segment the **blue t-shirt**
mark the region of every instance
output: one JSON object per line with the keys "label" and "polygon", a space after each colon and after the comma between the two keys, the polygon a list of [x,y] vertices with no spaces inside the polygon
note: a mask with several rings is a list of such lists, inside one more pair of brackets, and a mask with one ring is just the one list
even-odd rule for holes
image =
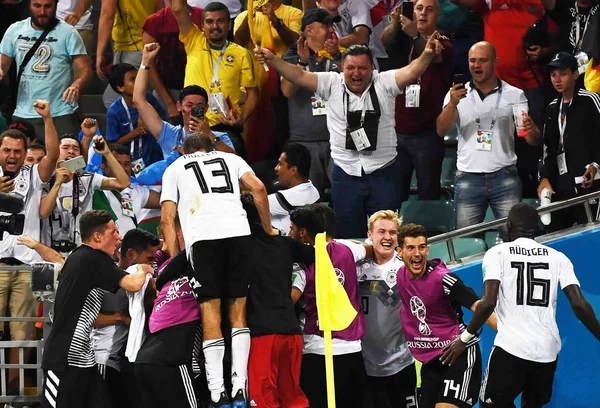
{"label": "blue t-shirt", "polygon": [[[185,131],[181,125],[176,126],[164,121],[163,122],[163,127],[158,142],[162,150],[164,157],[168,156],[176,145],[183,146],[183,140],[192,132]],[[226,145],[235,150],[232,142],[227,133],[216,131],[212,132]]]}
{"label": "blue t-shirt", "polygon": [[[106,140],[110,142],[116,141],[121,137],[129,133],[138,126],[139,114],[137,109],[131,106],[127,106],[129,113],[128,117],[122,97],[120,97],[111,104],[107,111],[106,122]],[[163,159],[163,153],[155,138],[151,134],[146,133],[126,145],[131,150],[133,147],[132,157],[132,161],[139,159],[141,155],[146,166]],[[166,119],[166,113],[164,109],[156,99],[149,93],[147,93],[147,100],[153,107],[162,119]],[[140,151],[140,141],[141,143],[141,154]]]}
{"label": "blue t-shirt", "polygon": [[[23,118],[40,118],[32,105],[36,99],[49,100],[52,117],[73,114],[78,107],[78,103],[67,103],[62,100],[63,93],[74,81],[72,61],[74,56],[87,55],[86,51],[80,35],[72,26],[61,21],[47,36],[27,65],[20,80],[16,109],[13,115]],[[12,24],[5,33],[0,44],[0,53],[14,59],[19,67],[26,54],[44,30],[35,30],[31,24],[31,17]]]}

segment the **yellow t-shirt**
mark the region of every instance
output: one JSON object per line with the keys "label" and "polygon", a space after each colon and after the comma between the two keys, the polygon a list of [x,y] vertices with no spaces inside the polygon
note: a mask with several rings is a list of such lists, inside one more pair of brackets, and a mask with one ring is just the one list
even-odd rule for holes
{"label": "yellow t-shirt", "polygon": [[[271,24],[268,18],[260,12],[256,12],[254,20],[254,30],[255,40],[260,44],[262,36],[266,29],[270,28],[272,33],[274,44],[275,52],[277,56],[282,57],[289,47],[281,39],[277,31]],[[275,10],[275,15],[282,20],[287,27],[301,35],[301,28],[303,12],[295,7],[284,5],[283,4]],[[238,30],[244,20],[247,16],[247,11],[244,11],[236,17],[234,24],[234,33]],[[255,44],[249,44],[248,47],[253,48]]]}
{"label": "yellow t-shirt", "polygon": [[[248,50],[234,43],[229,42],[224,53],[217,73],[220,85],[211,86],[213,77],[213,66],[217,64],[222,48],[212,48],[208,42],[205,35],[195,24],[190,32],[184,37],[180,34],[180,39],[184,45],[187,56],[187,62],[185,74],[184,86],[195,85],[201,86],[209,93],[222,92],[225,98],[229,97],[233,106],[239,114],[240,110],[239,104],[241,87],[257,87],[252,56]],[[221,123],[219,114],[207,110],[206,115],[211,126]]]}
{"label": "yellow t-shirt", "polygon": [[142,27],[147,17],[155,12],[155,0],[118,0],[112,29],[113,51],[143,51],[142,32]]}

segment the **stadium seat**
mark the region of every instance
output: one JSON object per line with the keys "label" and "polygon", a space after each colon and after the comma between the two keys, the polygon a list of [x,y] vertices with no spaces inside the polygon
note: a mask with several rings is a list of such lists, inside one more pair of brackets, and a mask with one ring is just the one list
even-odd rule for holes
{"label": "stadium seat", "polygon": [[[487,250],[487,246],[484,240],[477,238],[457,238],[453,240],[456,257],[459,259],[483,253]],[[445,262],[449,262],[450,258],[446,242],[440,242],[430,246],[428,259],[440,258]]]}
{"label": "stadium seat", "polygon": [[425,226],[429,236],[433,236],[454,230],[456,225],[454,206],[452,200],[420,200],[410,199],[402,204],[401,213],[404,224],[411,223],[421,224]]}

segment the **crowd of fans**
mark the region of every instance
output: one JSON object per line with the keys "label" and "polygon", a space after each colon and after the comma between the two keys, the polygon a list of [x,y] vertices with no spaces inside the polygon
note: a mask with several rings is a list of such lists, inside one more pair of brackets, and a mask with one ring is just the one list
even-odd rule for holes
{"label": "crowd of fans", "polygon": [[[93,25],[91,0],[29,0],[27,10],[18,1],[2,0],[0,18],[0,192],[21,197],[25,204],[23,233],[4,235],[0,245],[0,308],[17,318],[35,315],[36,303],[30,291],[31,272],[17,267],[42,260],[64,262],[71,252],[90,240],[106,220],[96,212],[84,232],[84,214],[91,210],[106,211],[125,240],[111,250],[121,269],[171,258],[194,244],[184,237],[190,226],[165,209],[164,202],[178,202],[169,175],[184,153],[215,150],[241,157],[239,181],[255,198],[243,204],[250,213],[255,206],[262,223],[308,245],[326,225],[314,221],[315,213],[337,220],[329,239],[372,238],[379,220],[393,221],[389,234],[400,226],[394,215],[412,195],[421,200],[439,200],[445,190],[452,194],[458,228],[483,222],[489,206],[495,218],[504,218],[521,199],[550,194],[553,202],[596,191],[600,185],[600,98],[591,79],[600,60],[600,4],[594,0],[323,0],[256,0],[252,1],[160,0],[102,0],[98,27]],[[405,338],[391,349],[377,350],[379,339],[368,332],[378,322],[368,318],[343,336],[336,355],[343,383],[352,385],[339,404],[347,405],[392,385],[370,380],[412,370],[413,357],[398,350],[407,348]],[[107,298],[85,312],[96,319],[92,345],[104,378],[112,391],[132,373],[115,343],[102,341],[114,335],[126,341],[127,330],[114,334],[132,318],[122,311],[122,300]],[[284,388],[300,381],[313,407],[319,406],[325,394],[320,371],[322,352],[317,328],[309,328],[304,338],[302,371]],[[78,107],[93,75],[108,82],[102,100],[106,108],[106,127]],[[210,176],[226,183],[208,184],[199,168],[185,174],[199,182],[203,193],[234,193],[227,161],[214,161]],[[374,239],[373,247],[351,246],[354,264],[381,255],[387,264],[398,242],[395,237]],[[233,302],[229,308],[231,342],[245,350],[245,338],[257,336],[241,317],[241,306]],[[155,359],[147,349],[140,362],[146,365],[171,365],[193,379],[192,361],[173,352],[168,362]],[[587,222],[583,208],[572,207],[551,218],[550,231]],[[203,347],[216,362],[225,343],[219,327],[207,328],[203,319]],[[164,341],[185,335],[191,339],[177,350],[193,349],[198,318],[149,345],[159,351]],[[245,387],[244,356],[232,355],[233,399]],[[440,181],[446,151],[456,151],[455,183],[448,187]],[[306,296],[308,270],[294,269],[294,303]],[[29,340],[33,334],[29,322],[10,322],[12,340]],[[115,284],[116,274],[93,283],[104,289],[141,289],[133,284]],[[282,265],[312,262],[309,256],[292,246]],[[211,401],[225,400],[213,374],[206,366]],[[174,272],[175,280],[164,279],[155,289],[186,292],[172,283],[180,276]],[[85,358],[68,358],[68,364],[87,368]],[[18,385],[16,369],[9,374],[9,391]],[[242,179],[248,162],[258,179]],[[396,307],[394,277],[387,303]],[[59,371],[67,361],[56,361],[44,368]],[[185,209],[196,212],[202,203],[189,202]],[[373,396],[364,406],[387,404]],[[407,407],[417,397],[409,390],[405,396]],[[359,276],[367,285],[385,280]],[[391,325],[390,336],[401,332],[401,326]],[[268,172],[275,171],[278,184],[272,185]],[[114,406],[126,406],[123,398],[113,398]],[[140,228],[160,237],[162,242],[140,232]],[[95,248],[107,252],[113,241]],[[164,236],[157,226],[162,213],[163,220]],[[215,314],[219,304],[201,312]],[[294,326],[283,334],[298,335]],[[152,376],[152,366],[139,376]],[[510,239],[503,228],[500,239]],[[170,265],[186,269],[185,262]],[[297,406],[292,399],[283,406]]]}

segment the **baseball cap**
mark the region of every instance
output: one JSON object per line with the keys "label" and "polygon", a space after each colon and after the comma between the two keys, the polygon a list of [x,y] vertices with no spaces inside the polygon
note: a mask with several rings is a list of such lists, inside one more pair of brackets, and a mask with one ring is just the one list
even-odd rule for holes
{"label": "baseball cap", "polygon": [[578,68],[578,64],[576,58],[572,55],[566,52],[560,52],[555,54],[552,59],[548,65],[549,69],[566,69],[568,68],[575,72]]}
{"label": "baseball cap", "polygon": [[326,10],[319,8],[315,9],[310,9],[305,12],[303,16],[301,28],[303,32],[307,25],[309,25],[315,22],[319,22],[325,24],[331,24],[335,22],[340,22],[342,17],[329,14]]}

